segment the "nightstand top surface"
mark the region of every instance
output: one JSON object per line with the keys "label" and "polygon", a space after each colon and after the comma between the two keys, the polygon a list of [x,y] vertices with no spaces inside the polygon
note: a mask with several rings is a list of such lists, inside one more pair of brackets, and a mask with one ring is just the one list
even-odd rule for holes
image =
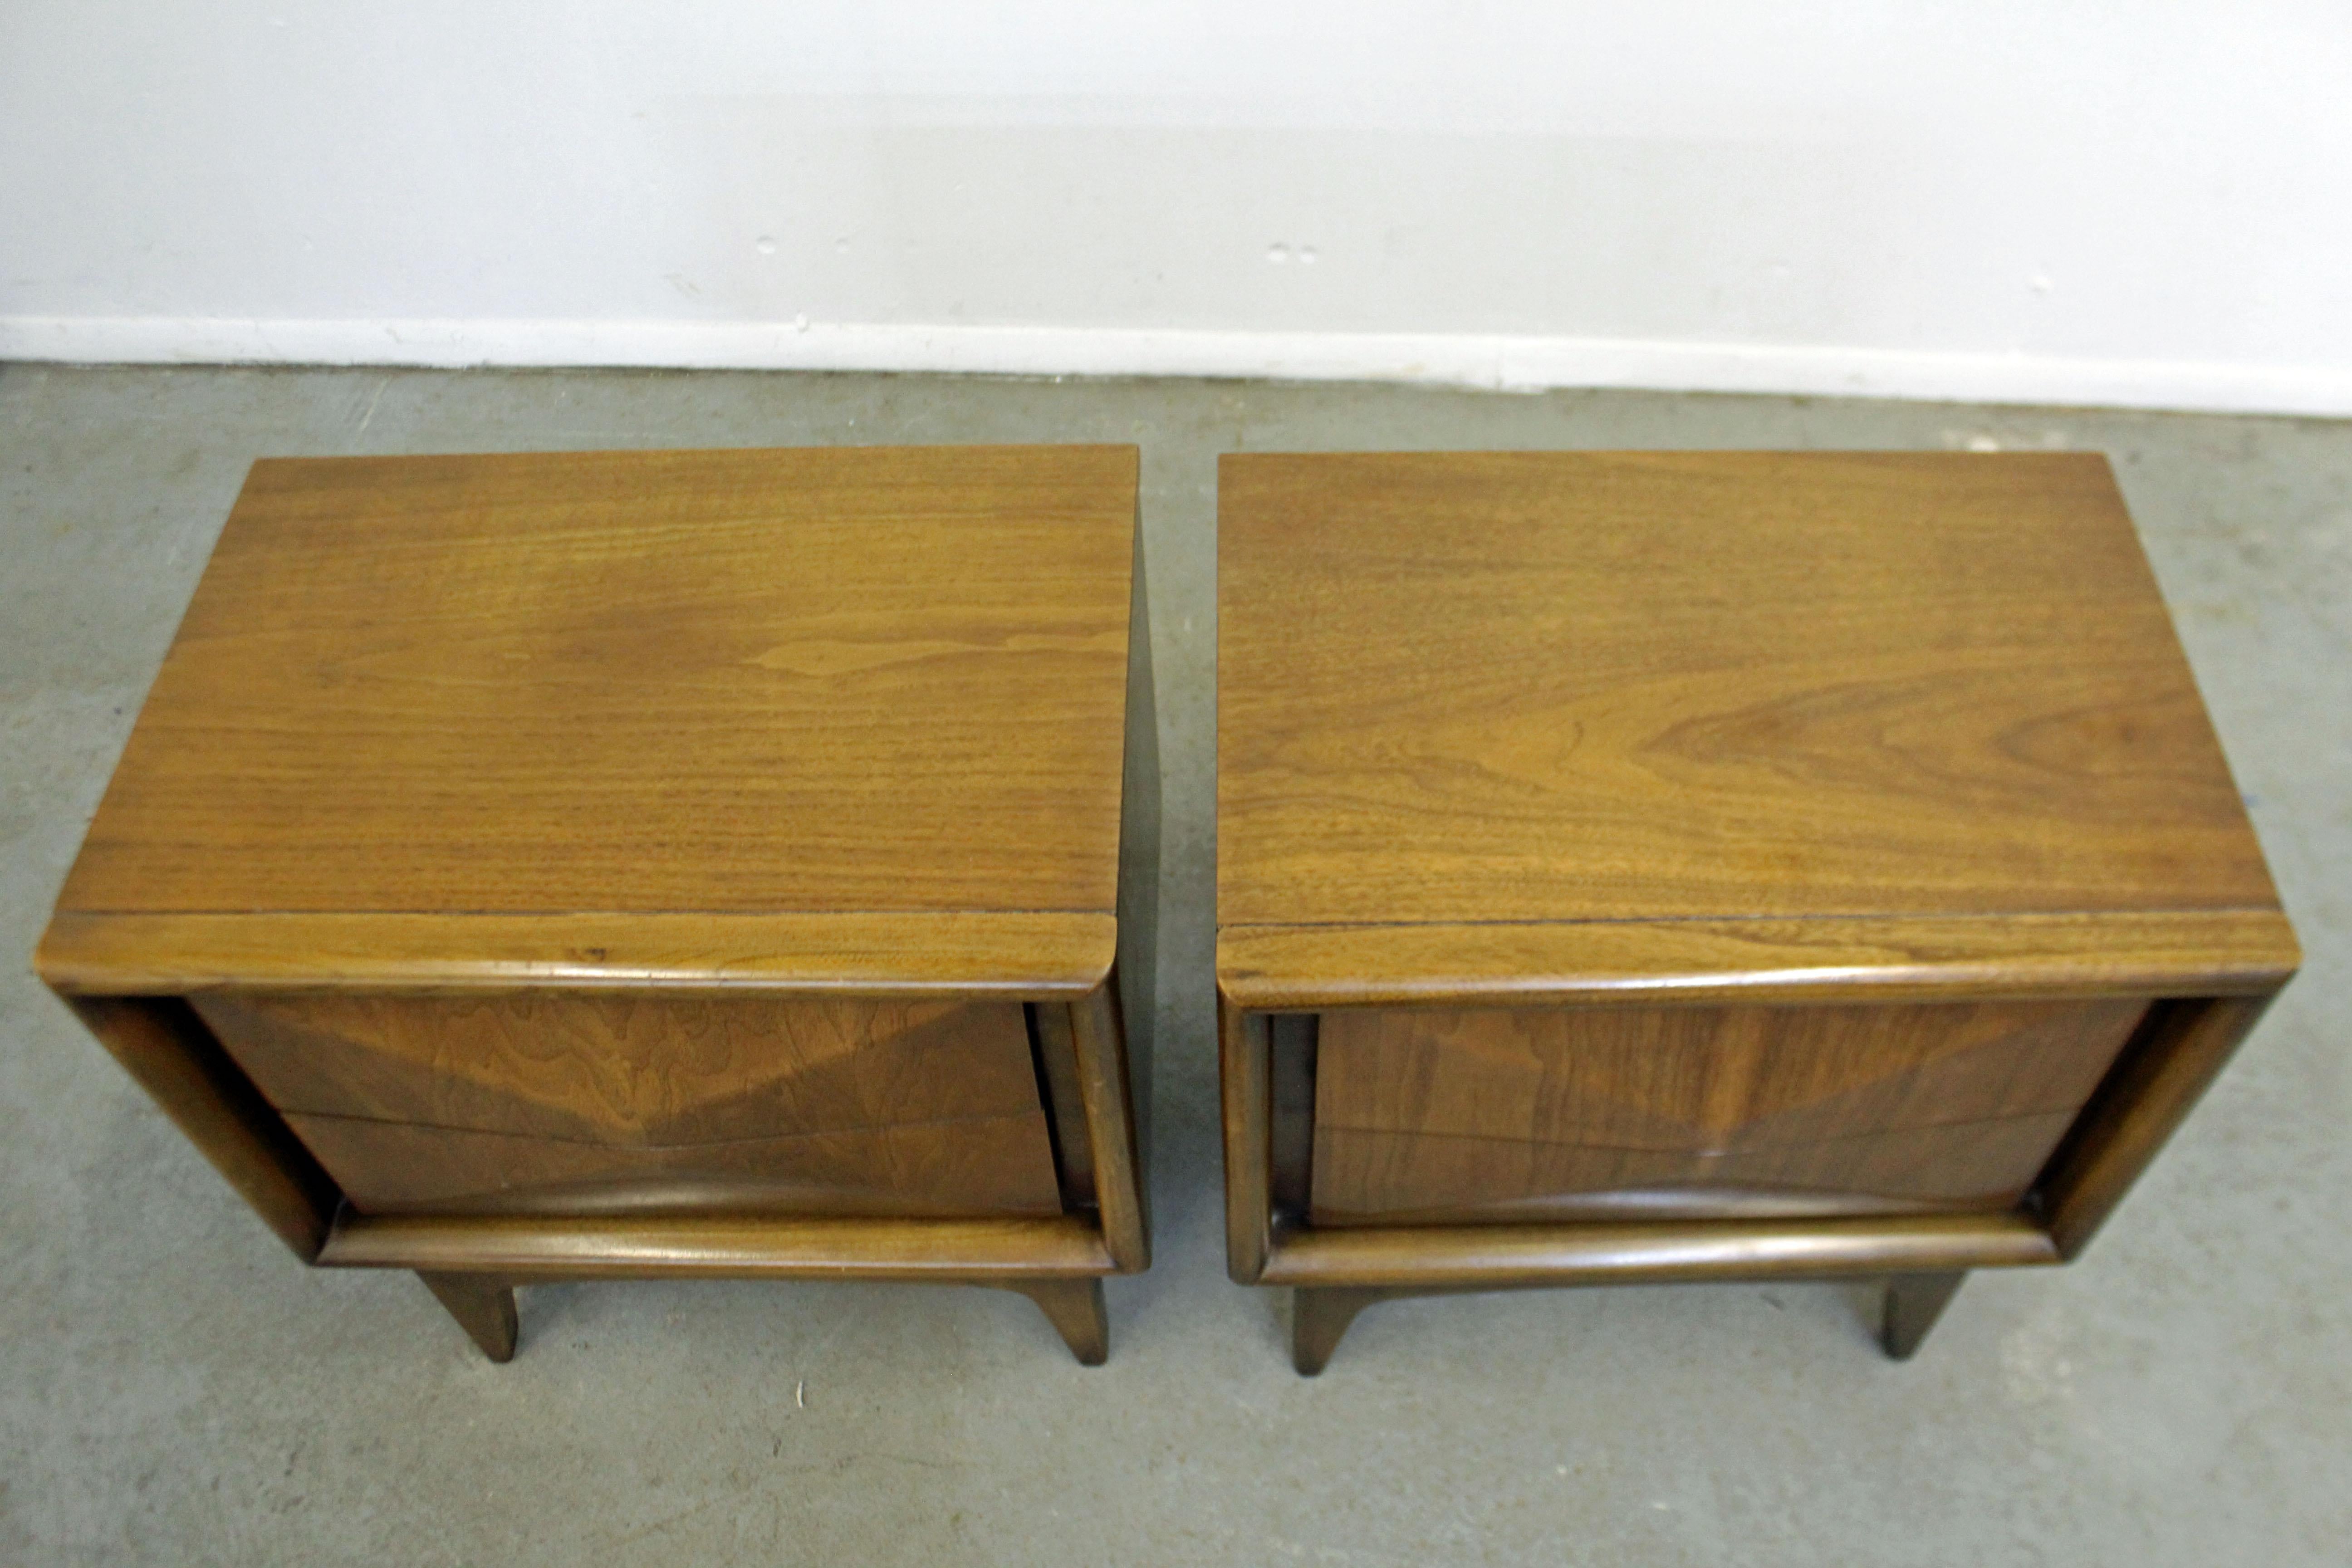
{"label": "nightstand top surface", "polygon": [[[1645,453],[1231,455],[1220,469],[1218,869],[1221,973],[1238,970],[1254,928],[1453,927],[1453,966],[1480,963],[1471,926],[1581,922],[1910,922],[2025,916],[2073,922],[2085,952],[2100,943],[2082,921],[2221,921],[2291,969],[2294,951],[2258,847],[2111,473],[2097,455]],[[1412,962],[1391,942],[1357,945],[1349,963]],[[1979,931],[1965,942],[1998,954],[2000,938]]]}
{"label": "nightstand top surface", "polygon": [[826,915],[872,921],[997,913],[1078,931],[1105,954],[1116,893],[1137,455],[1130,447],[710,450],[269,460],[254,465],[58,901],[60,916],[161,917],[582,918],[625,932],[633,915],[721,921],[724,941],[760,944],[741,917]]}

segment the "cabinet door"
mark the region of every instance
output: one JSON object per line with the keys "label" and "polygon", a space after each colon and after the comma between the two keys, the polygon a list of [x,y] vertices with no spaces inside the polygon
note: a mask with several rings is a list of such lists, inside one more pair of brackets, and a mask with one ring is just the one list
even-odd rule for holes
{"label": "cabinet door", "polygon": [[2147,1010],[2142,1000],[2104,1000],[1852,1006],[1330,1011],[1321,1016],[1315,1046],[1310,1219],[1318,1226],[2003,1210],[2021,1197]]}
{"label": "cabinet door", "polygon": [[191,999],[225,1046],[362,1212],[600,1212],[662,1209],[945,1216],[1060,1213],[1058,1186],[1024,1008],[1018,1003],[794,1000],[522,992],[483,996],[220,994]]}

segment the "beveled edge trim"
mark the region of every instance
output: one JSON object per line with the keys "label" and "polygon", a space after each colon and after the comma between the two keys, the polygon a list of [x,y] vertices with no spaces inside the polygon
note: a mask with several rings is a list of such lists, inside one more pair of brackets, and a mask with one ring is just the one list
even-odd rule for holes
{"label": "beveled edge trim", "polygon": [[404,1268],[435,1272],[486,1273],[511,1279],[704,1278],[793,1278],[986,1283],[1024,1279],[1103,1277],[1118,1271],[1096,1225],[1083,1217],[967,1219],[800,1218],[782,1216],[367,1216],[345,1209],[338,1217],[316,1261],[322,1267]]}
{"label": "beveled edge trim", "polygon": [[1618,1004],[1933,1000],[1999,996],[2239,995],[2273,992],[2295,972],[2302,957],[2290,923],[2277,909],[1930,917],[1827,917],[1392,925],[1221,926],[1216,938],[1218,988],[1230,1004],[1253,1012],[1360,1005]]}
{"label": "beveled edge trim", "polygon": [[172,994],[235,986],[307,990],[484,991],[537,987],[863,995],[876,997],[982,994],[1019,1000],[1078,999],[1105,981],[1116,952],[1117,920],[1111,912],[1049,911],[688,913],[117,913],[61,910],[54,916],[35,955],[35,970],[54,991],[77,995]]}
{"label": "beveled edge trim", "polygon": [[1452,1286],[1471,1289],[1780,1278],[1813,1278],[2055,1264],[2062,1257],[2048,1232],[2028,1216],[2015,1214],[1881,1217],[1803,1221],[1698,1221],[1667,1224],[1489,1225],[1331,1230],[1277,1228],[1257,1285],[1298,1287]]}

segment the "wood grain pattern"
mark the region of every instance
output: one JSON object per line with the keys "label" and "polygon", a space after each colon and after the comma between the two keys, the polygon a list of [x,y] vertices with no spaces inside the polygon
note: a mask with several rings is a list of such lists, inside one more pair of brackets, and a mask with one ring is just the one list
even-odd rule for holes
{"label": "wood grain pattern", "polygon": [[1217,939],[1219,985],[1228,1002],[1252,1011],[1391,1005],[1653,1005],[1665,1001],[1772,1003],[1928,1000],[1960,997],[2270,994],[2295,972],[2302,954],[2284,915],[2272,910],[1815,920],[1706,920],[1303,927],[1222,927]]}
{"label": "wood grain pattern", "polygon": [[711,999],[528,992],[495,996],[209,994],[193,1004],[272,1101],[282,1110],[551,1137],[602,1145],[668,1146],[1038,1110],[1038,1099],[1022,1007],[1013,1002],[908,1003],[736,997]]}
{"label": "wood grain pattern", "polygon": [[[2095,455],[1591,452],[1227,456],[1220,464],[1217,973],[1230,1270],[1236,1280],[1302,1287],[1296,1347],[1302,1371],[1319,1367],[1357,1310],[1389,1295],[1471,1289],[1843,1273],[1905,1275],[1889,1345],[1913,1348],[1961,1271],[2071,1257],[2120,1198],[2301,957],[2111,474]],[[1313,1129],[1302,1153],[1297,1105],[1306,1056],[1270,1060],[1269,1031],[1315,1014]]]}
{"label": "wood grain pattern", "polygon": [[1224,457],[1220,465],[1219,910],[1223,925],[2275,909],[2273,889],[2105,462],[2094,455],[1488,453]]}
{"label": "wood grain pattern", "polygon": [[209,994],[195,1007],[361,1211],[525,1212],[692,1209],[944,1215],[1061,1212],[1058,1189],[1021,1005],[697,998],[537,992],[489,996]]}
{"label": "wood grain pattern", "polygon": [[64,994],[174,994],[234,986],[354,991],[508,992],[525,986],[604,991],[912,997],[990,994],[1024,1000],[1079,997],[1100,984],[1112,963],[1121,928],[1109,913],[984,910],[906,913],[581,913],[556,915],[270,913],[55,915],[43,937],[35,963],[47,984]]}
{"label": "wood grain pattern", "polygon": [[1327,1226],[1517,1223],[1610,1219],[1799,1217],[1953,1211],[1995,1212],[2022,1197],[2043,1162],[2069,1129],[2070,1117],[2059,1113],[1876,1133],[1783,1147],[1693,1153],[1507,1142],[1423,1134],[1325,1129],[1314,1145],[1320,1184],[1312,1223]]}
{"label": "wood grain pattern", "polygon": [[2146,1010],[2136,1001],[1824,1007],[1557,1010],[1340,1010],[1323,1015],[1318,1047],[1312,1222],[1318,1225],[1895,1212],[1947,1207],[2001,1211],[2020,1200]]}
{"label": "wood grain pattern", "polygon": [[1137,458],[1133,448],[1063,447],[751,450],[267,460],[253,468],[59,900],[68,912],[1113,911]]}
{"label": "wood grain pattern", "polygon": [[610,1146],[534,1136],[296,1113],[286,1122],[338,1181],[360,1214],[505,1214],[509,1215],[698,1214],[976,1217],[995,1215],[1054,1215],[1063,1212],[1040,1113],[1026,1113],[921,1124],[905,1123],[678,1146]]}
{"label": "wood grain pattern", "polygon": [[[250,474],[44,936],[36,965],[306,1261],[414,1268],[494,1359],[512,1351],[514,1279],[716,1273],[980,1282],[1028,1291],[1086,1362],[1108,1349],[1097,1275],[1149,1263],[1142,1145],[1154,994],[1159,811],[1149,611],[1132,447],[1012,447],[572,454],[262,462]],[[1055,1128],[1024,1014],[1050,1021]]]}

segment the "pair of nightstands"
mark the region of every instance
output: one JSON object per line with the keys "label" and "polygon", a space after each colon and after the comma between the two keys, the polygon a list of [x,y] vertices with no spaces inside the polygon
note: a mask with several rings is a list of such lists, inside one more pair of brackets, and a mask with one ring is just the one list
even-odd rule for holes
{"label": "pair of nightstands", "polygon": [[[38,958],[43,974],[306,1262],[415,1269],[494,1358],[514,1350],[516,1282],[647,1275],[858,1278],[991,1285],[1028,1293],[1085,1362],[1108,1353],[1100,1278],[1149,1265],[1145,1158],[1160,846],[1156,728],[1132,448],[1035,447],[606,454],[268,462],[255,467],[69,879]],[[1218,954],[1230,1253],[1236,1279],[1297,1287],[1297,1362],[1314,1372],[1363,1305],[1399,1293],[1674,1279],[1891,1275],[1889,1349],[1906,1354],[1969,1268],[2056,1261],[2082,1246],[2296,964],[2293,940],[2112,481],[2096,458],[1499,454],[1228,458],[1221,473]]]}

